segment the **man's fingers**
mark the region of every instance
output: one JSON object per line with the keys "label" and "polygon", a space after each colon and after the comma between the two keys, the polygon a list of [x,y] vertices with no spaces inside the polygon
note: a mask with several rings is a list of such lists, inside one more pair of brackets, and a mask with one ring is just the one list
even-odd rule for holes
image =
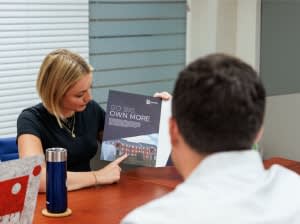
{"label": "man's fingers", "polygon": [[121,163],[122,161],[126,159],[128,155],[126,154],[123,155],[116,159],[111,163],[113,163],[117,165]]}
{"label": "man's fingers", "polygon": [[159,92],[155,92],[153,96],[155,97],[159,97],[160,95],[160,93]]}

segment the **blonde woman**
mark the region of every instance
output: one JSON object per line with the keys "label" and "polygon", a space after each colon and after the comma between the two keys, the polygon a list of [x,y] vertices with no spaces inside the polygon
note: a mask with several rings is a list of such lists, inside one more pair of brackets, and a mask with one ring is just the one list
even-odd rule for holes
{"label": "blonde woman", "polygon": [[[66,49],[60,49],[54,51],[47,55],[42,64],[38,76],[36,85],[38,93],[42,102],[30,108],[25,109],[20,115],[17,122],[17,139],[20,158],[40,154],[44,154],[46,148],[55,147],[62,147],[67,149],[68,153],[68,161],[67,184],[68,190],[73,190],[100,184],[110,184],[118,181],[120,177],[120,170],[119,163],[125,159],[126,155],[112,162],[102,169],[95,171],[91,171],[89,163],[91,159],[96,153],[102,134],[104,126],[105,111],[91,98],[92,70],[82,57]],[[40,187],[40,191],[46,191],[46,181],[45,168],[43,166]]]}

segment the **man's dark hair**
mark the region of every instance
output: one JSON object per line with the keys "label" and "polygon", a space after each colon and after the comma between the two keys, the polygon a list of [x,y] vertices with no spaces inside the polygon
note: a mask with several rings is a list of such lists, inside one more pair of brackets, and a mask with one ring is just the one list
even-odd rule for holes
{"label": "man's dark hair", "polygon": [[256,136],[262,125],[264,116],[265,106],[265,91],[262,83],[255,70],[250,66],[244,62],[234,57],[223,54],[212,54],[194,61],[183,70],[180,73],[175,86],[173,94],[172,111],[173,116],[177,122],[180,132],[187,143],[195,150],[201,153],[209,153],[225,151],[240,150],[250,149]]}

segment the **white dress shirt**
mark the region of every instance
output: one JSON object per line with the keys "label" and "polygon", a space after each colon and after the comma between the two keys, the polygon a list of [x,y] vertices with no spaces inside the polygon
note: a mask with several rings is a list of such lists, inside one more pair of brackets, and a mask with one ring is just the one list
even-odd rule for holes
{"label": "white dress shirt", "polygon": [[266,170],[264,168],[259,154],[253,150],[239,151],[216,153],[205,158],[192,173],[182,184],[178,185],[174,191],[139,208],[136,209],[130,213],[122,220],[122,224],[134,224],[138,223],[143,224],[216,224],[300,224],[300,177],[295,173],[283,167],[274,164],[270,169]]}

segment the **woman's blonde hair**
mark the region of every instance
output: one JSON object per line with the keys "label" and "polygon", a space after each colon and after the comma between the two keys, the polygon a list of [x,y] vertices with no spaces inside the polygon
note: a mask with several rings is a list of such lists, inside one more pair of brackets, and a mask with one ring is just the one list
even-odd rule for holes
{"label": "woman's blonde hair", "polygon": [[92,73],[92,67],[79,55],[66,49],[57,49],[46,56],[40,68],[36,84],[37,91],[44,105],[50,113],[52,113],[57,119],[60,125],[60,121],[59,119],[62,115],[60,105],[63,97],[71,86],[73,85],[80,79],[85,75]]}

